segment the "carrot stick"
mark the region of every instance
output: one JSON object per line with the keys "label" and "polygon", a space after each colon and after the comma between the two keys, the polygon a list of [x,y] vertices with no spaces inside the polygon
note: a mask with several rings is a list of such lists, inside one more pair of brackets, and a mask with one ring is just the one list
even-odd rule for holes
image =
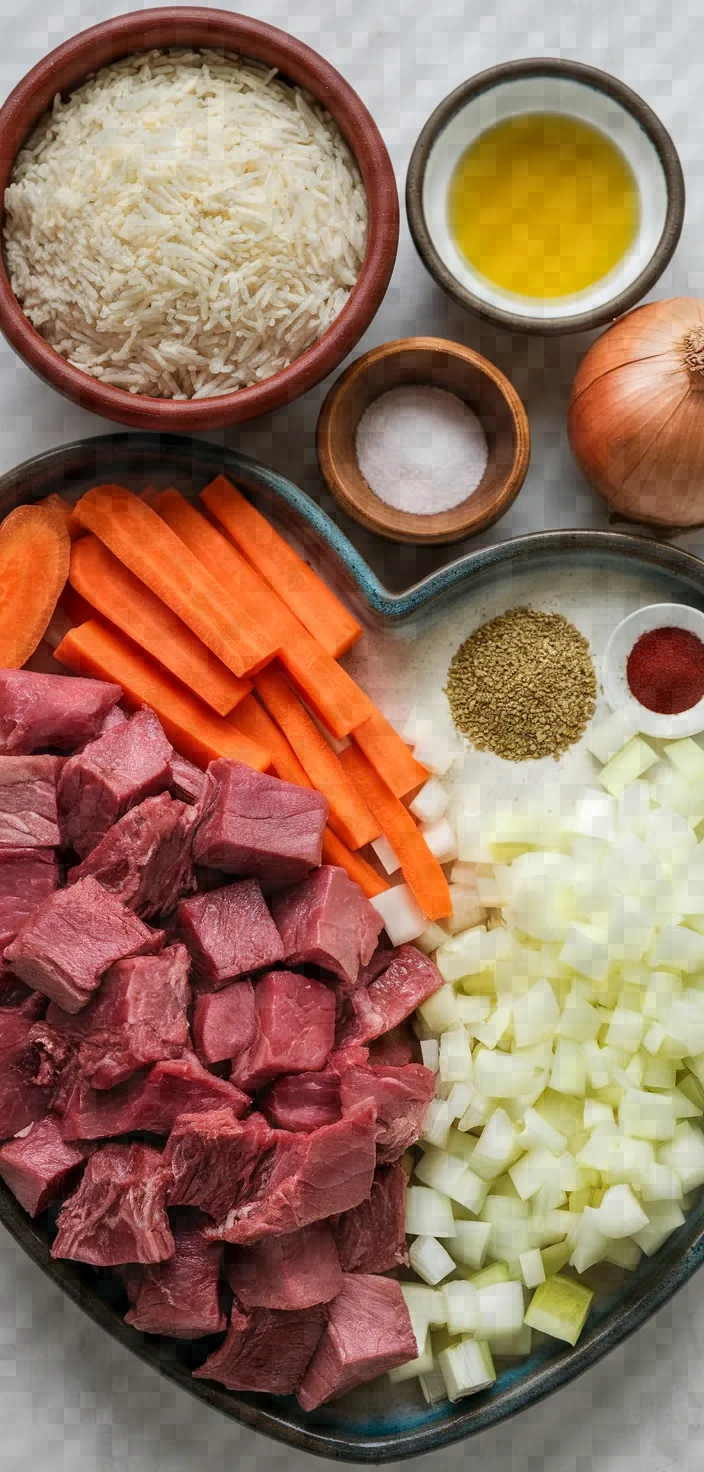
{"label": "carrot stick", "polygon": [[247,616],[230,592],[225,592],[213,576],[181,542],[150,506],[121,486],[105,485],[91,489],[77,503],[75,514],[82,524],[97,535],[122,563],[174,612],[235,675],[242,676],[266,663],[279,646],[261,629],[253,629]]}
{"label": "carrot stick", "polygon": [[323,837],[323,862],[340,867],[345,869],[352,880],[358,884],[368,899],[390,888],[389,884],[378,874],[369,863],[357,854],[350,852],[337,836],[333,832],[330,827],[326,827]]}
{"label": "carrot stick", "polygon": [[251,681],[240,679],[215,657],[188,627],[112,554],[95,536],[85,535],[72,549],[69,578],[72,586],[90,605],[152,656],[221,716],[228,714],[251,689]]}
{"label": "carrot stick", "polygon": [[62,517],[72,543],[86,534],[85,530],[75,516],[73,506],[68,500],[57,493],[51,493],[39,503],[57,511]]}
{"label": "carrot stick", "polygon": [[281,670],[272,665],[255,676],[255,688],[261,700],[290,743],[313,786],[327,798],[329,806],[329,823],[333,830],[350,849],[357,849],[379,837],[381,828],[342,767],[338,758],[303,706]]}
{"label": "carrot stick", "polygon": [[160,670],[139,648],[117,631],[96,619],[71,630],[55,651],[55,658],[76,673],[89,675],[121,684],[127,702],[135,708],[145,704],[152,708],[161,721],[168,738],[179,752],[204,769],[212,759],[224,756],[265,772],[271,763],[270,753],[241,734],[225,719],[216,715],[170,675]]}
{"label": "carrot stick", "polygon": [[63,518],[56,510],[41,505],[22,505],[10,512],[0,524],[0,667],[20,669],[35,651],[47,630],[68,575],[70,552],[70,540]]}
{"label": "carrot stick", "polygon": [[268,750],[271,754],[273,768],[277,776],[283,780],[306,787],[313,786],[286,737],[254,695],[248,695],[237,707],[230,717],[230,721],[240,732]]}
{"label": "carrot stick", "polygon": [[375,707],[363,691],[309,633],[258,573],[224,535],[193,505],[176,490],[167,490],[153,496],[149,503],[167,525],[225,588],[230,589],[256,628],[261,625],[280,646],[280,657],[293,681],[324,724],[336,737],[343,738],[375,712]]}
{"label": "carrot stick", "polygon": [[374,768],[395,795],[401,798],[428,779],[429,773],[415,758],[400,736],[381,711],[377,712],[354,731],[353,738]]}
{"label": "carrot stick", "polygon": [[338,658],[356,643],[363,631],[361,626],[316,573],[275,529],[265,517],[223,476],[219,476],[201,492],[201,498],[252,564],[284,601],[290,609],[331,655]]}
{"label": "carrot stick", "polygon": [[450,916],[452,906],[448,884],[440,865],[431,853],[411,815],[378,774],[358,747],[351,745],[340,754],[339,760],[377,820],[400,860],[403,874],[419,905],[431,921]]}

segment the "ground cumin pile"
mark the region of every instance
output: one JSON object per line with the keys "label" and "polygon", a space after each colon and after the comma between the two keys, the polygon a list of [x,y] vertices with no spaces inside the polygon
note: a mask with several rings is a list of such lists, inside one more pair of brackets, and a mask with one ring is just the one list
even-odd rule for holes
{"label": "ground cumin pile", "polygon": [[450,663],[446,691],[456,727],[480,750],[489,750],[506,760],[519,761],[560,755],[580,738],[595,709],[596,679],[587,639],[562,615],[524,607],[508,611],[480,627],[463,642]]}

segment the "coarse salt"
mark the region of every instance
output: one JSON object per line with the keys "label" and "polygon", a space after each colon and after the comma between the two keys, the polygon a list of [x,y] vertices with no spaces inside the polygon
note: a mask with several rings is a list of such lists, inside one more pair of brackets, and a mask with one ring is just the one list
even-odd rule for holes
{"label": "coarse salt", "polygon": [[427,385],[404,385],[386,392],[371,403],[360,420],[356,435],[356,455],[359,468],[370,488],[385,504],[408,513],[426,515],[449,510],[458,505],[476,490],[484,474],[488,459],[487,441],[478,417],[459,397],[445,390]]}

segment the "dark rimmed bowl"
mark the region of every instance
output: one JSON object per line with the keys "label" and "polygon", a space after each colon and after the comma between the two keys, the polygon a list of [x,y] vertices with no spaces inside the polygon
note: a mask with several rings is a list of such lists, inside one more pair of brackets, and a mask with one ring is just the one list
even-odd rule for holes
{"label": "dark rimmed bowl", "polygon": [[[354,1463],[388,1462],[426,1453],[466,1438],[531,1406],[581,1374],[630,1335],[683,1286],[704,1260],[704,1200],[694,1207],[682,1228],[626,1281],[613,1270],[576,1349],[552,1342],[537,1344],[527,1361],[502,1369],[496,1386],[456,1405],[427,1410],[412,1382],[392,1388],[386,1381],[311,1414],[303,1414],[293,1398],[280,1399],[229,1392],[215,1383],[192,1380],[191,1369],[206,1356],[208,1341],[189,1343],[142,1335],[124,1323],[126,1301],[116,1280],[79,1263],[50,1259],[51,1224],[47,1214],[30,1221],[7,1187],[0,1181],[0,1221],[31,1257],[86,1313],[140,1359],[213,1408],[294,1448]],[[388,628],[430,610],[438,614],[465,589],[494,584],[498,577],[534,568],[561,568],[578,562],[617,573],[627,571],[663,581],[663,595],[704,607],[704,563],[694,556],[658,541],[611,532],[577,531],[536,533],[465,555],[395,595],[320,508],[289,481],[240,454],[188,438],[162,435],[117,434],[87,439],[38,456],[0,477],[0,518],[16,504],[35,501],[54,491],[78,494],[96,482],[119,481],[132,487],[173,485],[191,494],[223,470],[286,532],[359,611],[367,624]],[[379,542],[374,559],[380,571],[389,561],[389,543]]]}
{"label": "dark rimmed bowl", "polygon": [[52,51],[25,76],[0,109],[0,201],[3,197],[20,146],[59,92],[67,96],[98,69],[129,54],[146,50],[174,48],[213,49],[236,53],[278,68],[285,79],[306,88],[332,115],[356,159],[366,191],[369,216],[367,249],[361,272],[345,306],[321,338],[287,368],[255,386],[204,400],[166,400],[135,394],[103,384],[67,362],[32,326],[12,292],[4,260],[0,257],[0,330],[21,358],[38,376],[72,401],[104,417],[139,429],[192,432],[245,422],[290,403],[333,371],[366,331],[384,298],[394,265],[398,241],[399,205],[393,168],[381,134],[363,102],[335,68],[307,45],[281,30],[249,16],[208,8],[176,7],[140,11],[110,19],[78,34]]}
{"label": "dark rimmed bowl", "polygon": [[[591,330],[613,320],[640,301],[662,275],[678,243],[684,219],[685,191],[681,164],[672,139],[648,104],[622,81],[592,66],[557,58],[527,58],[490,68],[463,83],[441,102],[422,129],[411,156],[406,183],[406,209],[412,237],[422,261],[437,283],[456,301],[484,319],[509,330],[551,335]],[[451,238],[446,219],[447,186],[455,164],[470,141],[502,118],[536,110],[581,116],[610,136],[631,163],[640,189],[641,221],[635,246],[619,266],[586,291],[567,297],[535,301],[503,291],[471,268]]]}

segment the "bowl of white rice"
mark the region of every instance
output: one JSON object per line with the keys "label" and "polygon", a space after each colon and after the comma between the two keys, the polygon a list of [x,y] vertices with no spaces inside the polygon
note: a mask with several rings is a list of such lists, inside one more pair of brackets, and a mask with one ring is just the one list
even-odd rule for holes
{"label": "bowl of white rice", "polygon": [[387,290],[398,242],[398,202],[393,170],[383,139],[362,101],[332,66],[298,39],[251,17],[215,10],[180,8],[135,12],[95,26],[59,47],[27,74],[0,110],[0,197],[3,201],[3,250],[0,265],[0,329],[28,366],[65,396],[107,418],[139,428],[190,431],[244,422],[290,402],[332,372],[365,333]]}

